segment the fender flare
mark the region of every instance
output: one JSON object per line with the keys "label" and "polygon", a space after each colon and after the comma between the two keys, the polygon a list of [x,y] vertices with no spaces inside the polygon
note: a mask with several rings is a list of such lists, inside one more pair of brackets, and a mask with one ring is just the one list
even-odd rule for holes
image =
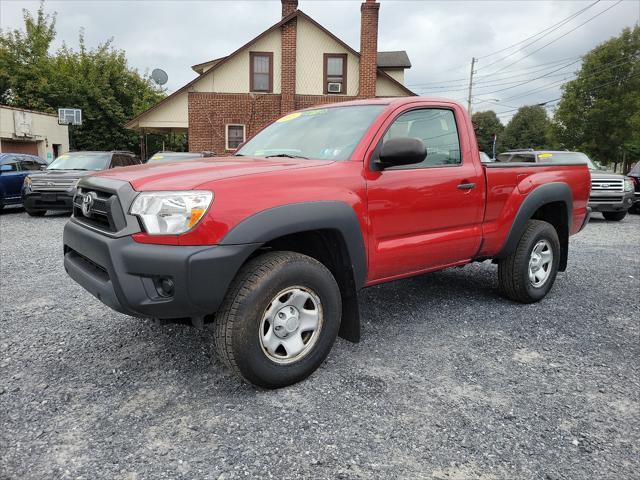
{"label": "fender flare", "polygon": [[[562,202],[566,205],[567,219],[567,229],[566,236],[567,240],[572,223],[573,209],[572,190],[566,183],[558,182],[553,182],[538,186],[526,195],[515,217],[503,246],[496,258],[503,258],[514,252],[521,237],[525,229],[527,221],[530,220],[538,209],[546,204],[554,202]],[[567,245],[562,245],[562,240],[561,238],[562,253],[561,266],[566,265],[567,251]]]}
{"label": "fender flare", "polygon": [[355,283],[357,289],[361,289],[366,282],[367,274],[367,262],[365,244],[358,216],[349,204],[338,201],[316,201],[290,204],[266,209],[251,216],[241,222],[228,232],[220,242],[220,245],[255,244],[262,244],[286,235],[322,229],[335,230],[339,231],[344,240],[348,252]]}

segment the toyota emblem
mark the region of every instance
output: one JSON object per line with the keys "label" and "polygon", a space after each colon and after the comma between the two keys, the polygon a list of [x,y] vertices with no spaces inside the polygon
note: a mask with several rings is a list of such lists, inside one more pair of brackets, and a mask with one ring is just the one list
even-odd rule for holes
{"label": "toyota emblem", "polygon": [[82,212],[85,217],[91,217],[91,210],[95,200],[96,196],[94,192],[89,192],[83,196],[81,204],[81,208]]}

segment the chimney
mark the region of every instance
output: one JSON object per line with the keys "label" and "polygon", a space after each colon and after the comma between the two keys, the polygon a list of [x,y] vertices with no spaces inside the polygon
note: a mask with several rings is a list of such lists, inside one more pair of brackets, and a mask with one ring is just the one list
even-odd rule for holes
{"label": "chimney", "polygon": [[376,0],[366,0],[361,6],[361,36],[360,55],[359,78],[359,92],[358,96],[361,98],[371,98],[376,96],[377,60],[377,49],[378,21],[380,4],[376,3]]}
{"label": "chimney", "polygon": [[[284,23],[281,28],[281,113],[285,114],[295,109],[296,61],[297,27],[297,16]],[[298,0],[282,0],[282,13],[284,18],[297,11]]]}
{"label": "chimney", "polygon": [[282,18],[284,18],[296,11],[298,7],[298,0],[281,0],[282,6]]}

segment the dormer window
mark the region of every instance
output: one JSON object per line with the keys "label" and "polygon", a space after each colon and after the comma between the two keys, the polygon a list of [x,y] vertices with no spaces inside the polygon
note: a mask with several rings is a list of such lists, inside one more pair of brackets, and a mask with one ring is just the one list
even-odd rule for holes
{"label": "dormer window", "polygon": [[272,93],[273,89],[273,52],[250,52],[250,91],[255,92]]}
{"label": "dormer window", "polygon": [[347,90],[347,54],[324,54],[324,94],[346,94]]}

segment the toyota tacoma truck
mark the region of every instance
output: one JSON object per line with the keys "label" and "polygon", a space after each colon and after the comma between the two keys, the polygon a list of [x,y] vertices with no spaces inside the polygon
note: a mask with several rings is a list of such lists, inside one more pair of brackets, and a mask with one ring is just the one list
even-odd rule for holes
{"label": "toyota tacoma truck", "polygon": [[64,228],[64,265],[71,278],[112,309],[131,316],[195,324],[214,323],[216,349],[224,362],[234,371],[257,386],[278,388],[305,379],[325,360],[338,334],[351,342],[360,340],[358,291],[364,287],[478,261],[493,260],[497,265],[499,289],[509,299],[524,303],[539,302],[550,290],[558,272],[567,269],[569,236],[580,231],[589,220],[590,177],[586,164],[481,163],[471,120],[465,108],[453,101],[415,97],[353,101],[293,112],[265,127],[230,157],[204,158],[183,162],[179,170],[170,162],[129,167],[84,177],[79,181],[71,218]]}

